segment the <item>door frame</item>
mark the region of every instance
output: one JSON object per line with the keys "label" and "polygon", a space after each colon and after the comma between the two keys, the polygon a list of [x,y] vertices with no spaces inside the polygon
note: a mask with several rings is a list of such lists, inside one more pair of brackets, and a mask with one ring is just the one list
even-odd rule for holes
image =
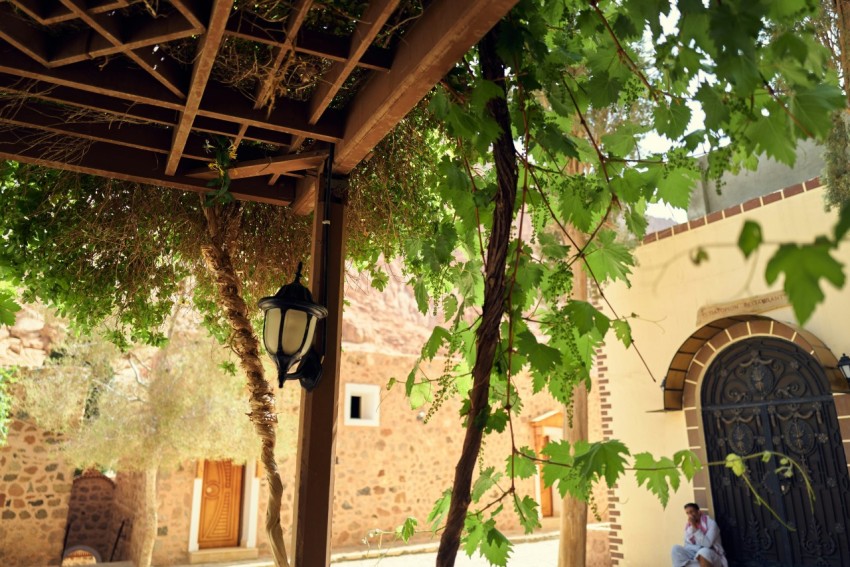
{"label": "door frame", "polygon": [[[242,486],[240,518],[240,527],[239,548],[257,548],[258,513],[259,505],[260,480],[257,473],[259,469],[255,461],[249,461],[244,466],[244,476]],[[202,493],[205,461],[201,460],[197,462],[195,477],[193,481],[192,507],[191,512],[188,551],[192,552],[199,551],[199,537]]]}

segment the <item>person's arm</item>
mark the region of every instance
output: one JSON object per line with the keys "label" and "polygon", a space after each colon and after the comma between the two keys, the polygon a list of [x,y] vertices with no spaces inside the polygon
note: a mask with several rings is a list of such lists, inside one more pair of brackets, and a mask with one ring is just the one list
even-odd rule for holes
{"label": "person's arm", "polygon": [[707,526],[707,530],[705,534],[700,530],[696,530],[696,543],[702,547],[712,548],[719,536],[718,524],[708,517]]}

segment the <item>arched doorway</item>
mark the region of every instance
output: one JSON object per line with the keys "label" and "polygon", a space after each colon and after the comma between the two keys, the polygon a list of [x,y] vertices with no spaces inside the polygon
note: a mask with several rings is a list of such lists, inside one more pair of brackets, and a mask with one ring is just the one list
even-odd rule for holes
{"label": "arched doorway", "polygon": [[728,453],[750,455],[767,450],[785,453],[799,462],[808,473],[815,493],[813,514],[804,481],[798,474],[789,479],[776,473],[777,461],[747,460],[748,475],[753,484],[769,504],[795,531],[788,531],[764,507],[756,504],[745,483],[725,467],[711,467],[709,473],[714,512],[732,566],[787,567],[817,566],[834,567],[850,565],[850,481],[833,399],[827,377],[817,360],[792,342],[772,337],[757,337],[736,342],[719,353],[706,371],[701,390],[701,413],[709,461],[722,461]]}

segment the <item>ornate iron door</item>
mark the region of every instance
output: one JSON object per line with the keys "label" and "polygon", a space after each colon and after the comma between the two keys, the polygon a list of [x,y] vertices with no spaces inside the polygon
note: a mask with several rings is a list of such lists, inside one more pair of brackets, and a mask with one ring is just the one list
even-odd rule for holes
{"label": "ornate iron door", "polygon": [[793,531],[786,528],[763,506],[758,506],[743,480],[724,467],[710,467],[709,474],[715,515],[731,567],[771,567],[850,566],[850,495],[850,481],[834,404],[826,376],[816,360],[793,343],[773,338],[757,338],[737,343],[722,352],[709,367],[702,386],[702,416],[709,461],[723,461],[729,452],[745,456],[768,450],[784,453],[798,461],[809,475],[815,495],[814,511],[808,497],[804,480],[799,473],[790,478],[775,472],[779,464],[776,458],[766,463],[759,458],[746,461],[749,478],[762,496]]}

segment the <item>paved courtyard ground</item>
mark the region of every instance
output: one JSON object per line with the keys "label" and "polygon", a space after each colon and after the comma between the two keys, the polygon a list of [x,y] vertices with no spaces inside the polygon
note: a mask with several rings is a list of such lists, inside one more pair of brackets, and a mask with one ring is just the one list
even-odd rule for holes
{"label": "paved courtyard ground", "polygon": [[[537,541],[516,544],[508,561],[508,567],[557,567],[558,561],[558,539],[546,539]],[[375,557],[348,561],[335,561],[331,564],[336,567],[431,567],[435,566],[436,552],[428,552],[402,555],[398,556],[381,556],[379,551],[375,551]],[[458,567],[486,567],[490,564],[477,554],[470,558],[461,552],[455,564]]]}

